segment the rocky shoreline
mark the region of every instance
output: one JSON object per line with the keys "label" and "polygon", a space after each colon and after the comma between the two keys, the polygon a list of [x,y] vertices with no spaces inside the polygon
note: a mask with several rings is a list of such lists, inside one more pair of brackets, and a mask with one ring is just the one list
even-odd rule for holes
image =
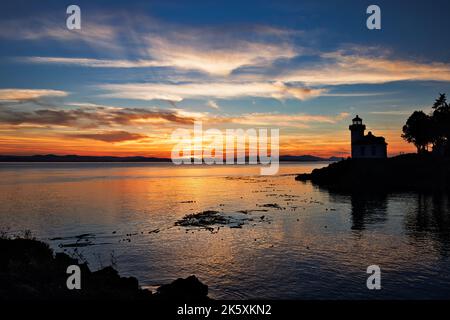
{"label": "rocky shoreline", "polygon": [[296,180],[301,181],[310,181],[317,186],[326,188],[333,191],[349,191],[353,192],[376,191],[388,192],[395,191],[401,192],[406,191],[423,191],[427,192],[440,191],[450,191],[450,159],[429,154],[417,155],[419,154],[406,154],[386,159],[348,159],[333,163],[326,167],[318,169],[314,169],[310,174],[301,174],[296,176]]}
{"label": "rocky shoreline", "polygon": [[[76,259],[71,257],[65,253],[54,253],[46,243],[34,239],[20,238],[8,238],[2,237],[0,241],[0,300],[16,301],[21,300],[116,300],[139,301],[208,301],[208,287],[199,281],[194,275],[184,279],[178,279],[169,284],[163,285],[154,292],[140,287],[137,279],[133,277],[121,277],[113,267],[109,266],[97,271],[91,271],[86,263],[81,263]],[[81,289],[68,290],[66,283],[68,277],[67,268],[71,265],[78,265],[81,271]]]}

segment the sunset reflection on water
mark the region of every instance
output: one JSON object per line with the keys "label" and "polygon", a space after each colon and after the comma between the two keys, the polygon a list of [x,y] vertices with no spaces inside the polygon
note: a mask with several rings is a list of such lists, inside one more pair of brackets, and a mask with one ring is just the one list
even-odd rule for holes
{"label": "sunset reflection on water", "polygon": [[[210,296],[214,298],[440,298],[449,297],[450,279],[446,272],[450,266],[449,257],[450,229],[448,196],[408,194],[374,195],[355,195],[335,194],[306,183],[295,181],[295,174],[310,171],[327,163],[282,164],[278,176],[260,176],[258,166],[174,166],[170,164],[77,164],[0,164],[0,225],[14,234],[29,228],[38,238],[50,242],[54,249],[63,250],[57,246],[74,240],[58,238],[92,233],[92,246],[78,248],[94,268],[108,264],[111,252],[116,256],[118,270],[124,275],[136,276],[142,285],[154,286],[194,274],[210,288]],[[174,226],[175,222],[187,214],[200,212],[213,209],[224,215],[243,215],[248,218],[242,228],[221,227],[213,233],[207,230]],[[365,285],[367,265],[378,264],[382,270],[382,291],[368,291]],[[281,209],[265,205],[277,204]]]}

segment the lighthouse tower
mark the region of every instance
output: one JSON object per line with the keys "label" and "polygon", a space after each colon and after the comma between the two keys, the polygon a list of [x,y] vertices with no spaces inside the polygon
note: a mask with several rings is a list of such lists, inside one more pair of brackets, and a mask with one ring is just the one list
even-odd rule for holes
{"label": "lighthouse tower", "polygon": [[356,116],[352,121],[352,125],[349,126],[349,130],[351,131],[351,144],[353,145],[363,140],[364,138],[364,134],[366,127],[362,122],[362,120],[357,114]]}

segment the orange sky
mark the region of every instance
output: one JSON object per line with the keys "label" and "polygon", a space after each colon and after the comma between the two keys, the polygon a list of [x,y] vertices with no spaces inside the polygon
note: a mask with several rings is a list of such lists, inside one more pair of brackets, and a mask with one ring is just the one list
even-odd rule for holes
{"label": "orange sky", "polygon": [[[34,131],[20,131],[0,129],[0,154],[19,155],[48,154],[55,154],[62,155],[66,154],[93,155],[135,156],[170,157],[171,151],[176,142],[171,139],[166,131],[159,137],[155,134],[136,140],[112,142],[93,140],[95,139],[71,138],[50,130],[42,132],[40,128],[38,134]],[[302,135],[301,128],[294,134],[289,132],[285,133],[280,129],[280,155],[304,155],[308,154],[325,157],[334,156],[348,156],[350,151],[350,134],[348,130],[333,131],[320,134],[319,133]],[[415,152],[414,146],[405,142],[400,136],[400,131],[392,130],[373,131],[375,135],[384,135],[388,143],[388,155],[395,155],[400,153]]]}
{"label": "orange sky", "polygon": [[[447,46],[447,19],[434,19],[446,11],[439,7],[416,14],[416,7],[394,6],[389,9],[397,18],[384,30],[366,30],[363,12],[351,5],[339,12],[346,23],[336,23],[336,12],[321,6],[290,2],[288,11],[285,5],[256,6],[245,1],[218,6],[219,17],[212,19],[209,10],[215,6],[187,3],[167,6],[167,12],[148,10],[129,1],[122,5],[105,8],[90,2],[84,5],[87,15],[80,30],[67,29],[60,19],[60,6],[49,2],[29,7],[13,4],[10,10],[0,12],[0,150],[3,155],[63,154],[169,157],[176,142],[170,136],[179,128],[192,129],[194,121],[202,121],[205,128],[227,129],[274,128],[280,130],[280,155],[348,156],[350,152],[350,134],[348,127],[353,117],[358,114],[373,134],[387,138],[389,156],[405,152],[415,152],[415,148],[400,138],[402,127],[414,110],[431,111],[431,106],[440,93],[450,92],[450,67]],[[405,38],[405,23],[422,32]],[[249,7],[260,14],[243,15]]]}

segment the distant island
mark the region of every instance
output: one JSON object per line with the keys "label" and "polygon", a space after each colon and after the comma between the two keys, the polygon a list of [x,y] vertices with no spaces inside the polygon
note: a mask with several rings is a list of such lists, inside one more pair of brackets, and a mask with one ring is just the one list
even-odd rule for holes
{"label": "distant island", "polygon": [[171,162],[171,160],[167,158],[148,157],[138,156],[123,157],[109,156],[91,156],[69,155],[60,155],[49,154],[45,155],[34,155],[28,156],[6,155],[0,155],[0,162]]}
{"label": "distant island", "polygon": [[300,162],[319,161],[333,161],[331,162],[339,161],[343,159],[342,157],[337,157],[333,156],[328,158],[324,158],[310,155],[293,156],[289,155],[286,155],[284,156],[280,156],[279,160],[283,162],[290,162],[288,161],[296,162]]}
{"label": "distant island", "polygon": [[[147,157],[141,156],[120,157],[112,156],[91,156],[69,155],[60,155],[48,154],[46,155],[33,155],[29,156],[9,155],[0,155],[0,162],[171,162],[170,158]],[[323,158],[310,155],[301,155],[299,156],[286,155],[278,157],[281,162],[296,162],[319,161],[337,161],[343,159],[337,157]]]}

